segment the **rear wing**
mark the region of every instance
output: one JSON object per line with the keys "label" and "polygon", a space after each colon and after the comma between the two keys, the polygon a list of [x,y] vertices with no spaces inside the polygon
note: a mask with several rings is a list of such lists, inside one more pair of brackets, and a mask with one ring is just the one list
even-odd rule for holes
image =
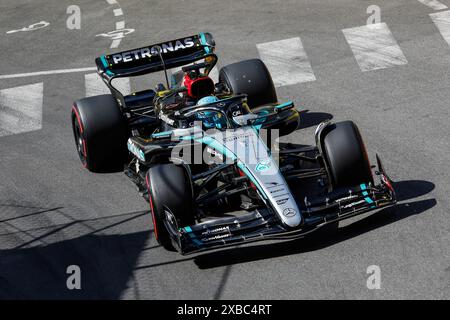
{"label": "rear wing", "polygon": [[166,69],[176,68],[196,61],[210,57],[205,61],[212,64],[208,69],[210,71],[215,65],[217,58],[213,52],[215,47],[214,39],[210,33],[200,33],[200,34],[171,41],[155,44],[140,48],[102,56],[95,59],[99,75],[109,84],[113,78],[119,77],[136,76],[163,70],[165,65]]}

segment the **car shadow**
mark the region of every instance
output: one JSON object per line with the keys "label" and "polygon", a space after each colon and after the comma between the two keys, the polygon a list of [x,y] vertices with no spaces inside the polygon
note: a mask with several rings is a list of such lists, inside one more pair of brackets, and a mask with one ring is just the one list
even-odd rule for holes
{"label": "car shadow", "polygon": [[396,193],[397,200],[398,202],[407,200],[422,196],[432,191],[436,186],[431,182],[420,180],[404,180],[406,181],[393,182],[393,186]]}
{"label": "car shadow", "polygon": [[[27,242],[23,242],[14,248],[0,250],[0,299],[119,299],[127,288],[134,286],[133,273],[139,257],[146,250],[151,250],[160,246],[145,247],[152,235],[152,231],[146,231],[127,234],[120,234],[104,235],[102,231],[148,215],[147,211],[120,214],[113,217],[115,222],[110,222],[111,217],[88,220],[74,220],[68,223],[50,226]],[[81,290],[69,290],[67,286],[68,278],[72,275],[67,273],[67,268],[72,265],[79,266],[81,273]],[[80,227],[88,227],[91,231],[81,236],[57,242],[49,243],[50,239]],[[9,235],[1,234],[8,239],[21,238],[28,238],[35,233],[28,230],[21,230]],[[100,224],[104,227],[97,229],[90,229]],[[52,214],[58,212],[53,209]]]}
{"label": "car shadow", "polygon": [[[201,269],[208,269],[308,252],[321,249],[396,222],[414,215],[422,214],[437,204],[435,199],[412,201],[408,200],[427,194],[434,189],[434,183],[418,180],[396,182],[395,185],[400,201],[409,201],[385,209],[342,228],[334,235],[326,235],[318,239],[313,237],[285,242],[275,242],[221,250],[174,260],[147,265],[137,266],[139,258],[143,251],[161,249],[158,245],[147,246],[149,239],[153,236],[151,230],[126,234],[102,234],[106,230],[148,216],[148,211],[130,212],[104,218],[96,218],[100,223],[89,223],[93,221],[73,219],[71,222],[48,227],[48,230],[40,232],[29,241],[22,243],[13,249],[0,249],[0,299],[119,299],[127,288],[135,286],[133,274],[137,270],[159,267],[185,261],[193,261]],[[82,290],[67,290],[67,280],[70,275],[65,272],[70,265],[79,265],[82,275]],[[48,244],[48,240],[80,225],[89,227],[89,232],[77,237]],[[41,214],[64,214],[62,207],[31,210],[25,215],[20,215],[20,219],[38,219]],[[11,238],[28,238],[36,233],[25,230],[19,230],[12,233]],[[4,218],[2,223],[13,223],[17,217]],[[139,290],[134,287],[135,298],[139,300]],[[103,227],[91,230],[90,228],[99,225]]]}
{"label": "car shadow", "polygon": [[91,172],[98,174],[106,174],[119,173],[124,171],[124,165],[122,164],[114,164],[113,163],[106,165],[99,169],[91,170]]}
{"label": "car shadow", "polygon": [[[423,200],[414,201],[403,203],[398,203],[394,206],[382,209],[373,214],[344,227],[342,227],[335,233],[327,235],[325,234],[320,237],[309,237],[283,242],[276,242],[268,244],[253,245],[216,251],[197,256],[194,260],[195,264],[201,269],[207,269],[254,261],[273,258],[302,253],[318,250],[338,243],[396,222],[414,215],[417,215],[425,212],[436,205],[436,200],[432,198]],[[424,195],[430,192],[434,189],[434,184],[428,181],[414,180],[396,182],[394,186],[397,191],[399,201],[404,201]]]}

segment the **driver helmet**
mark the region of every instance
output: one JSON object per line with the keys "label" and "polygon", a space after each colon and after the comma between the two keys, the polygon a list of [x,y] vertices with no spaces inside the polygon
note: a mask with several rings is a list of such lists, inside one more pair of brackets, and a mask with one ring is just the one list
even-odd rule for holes
{"label": "driver helmet", "polygon": [[197,101],[197,106],[200,106],[212,103],[219,101],[219,99],[215,96],[207,96],[202,98]]}
{"label": "driver helmet", "polygon": [[[213,128],[222,129],[226,128],[226,118],[225,120],[221,113],[219,113],[212,111],[203,111],[197,114],[197,118],[202,121],[203,124],[206,128],[211,129]],[[195,105],[200,106],[201,106],[219,101],[218,97],[212,96],[207,96],[198,100],[197,104]]]}

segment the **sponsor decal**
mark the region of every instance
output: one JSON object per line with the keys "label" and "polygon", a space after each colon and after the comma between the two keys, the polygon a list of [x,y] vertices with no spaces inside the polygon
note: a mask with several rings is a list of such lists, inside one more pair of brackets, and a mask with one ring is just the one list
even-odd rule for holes
{"label": "sponsor decal", "polygon": [[357,195],[349,195],[351,196],[344,197],[337,200],[335,201],[338,202],[339,202],[352,199],[355,198],[357,198]]}
{"label": "sponsor decal", "polygon": [[184,49],[189,48],[194,46],[194,40],[191,38],[187,38],[179,40],[164,43],[159,45],[155,45],[151,47],[147,47],[115,54],[112,55],[112,59],[114,64],[131,62],[147,58],[149,59],[153,56],[158,56],[160,51],[162,53],[173,52]]}
{"label": "sponsor decal", "polygon": [[226,231],[226,232],[230,233],[229,226],[224,226],[226,227],[219,227],[214,229],[208,230],[203,231],[201,235],[204,236],[205,236],[222,232]]}
{"label": "sponsor decal", "polygon": [[285,189],[283,188],[279,188],[281,189],[276,189],[272,191],[269,192],[271,193],[275,193],[283,191],[285,191]]}
{"label": "sponsor decal", "polygon": [[273,196],[273,198],[279,198],[284,196],[288,196],[291,194],[289,193],[284,193],[282,194],[281,194]]}
{"label": "sponsor decal", "polygon": [[238,140],[243,140],[252,136],[252,134],[246,133],[239,133],[241,134],[237,134],[230,137],[225,137],[223,140],[223,142],[228,142]]}
{"label": "sponsor decal", "polygon": [[255,170],[260,172],[263,171],[268,170],[271,166],[271,160],[269,159],[267,159],[260,162],[256,165],[256,169]]}
{"label": "sponsor decal", "polygon": [[290,199],[288,198],[282,198],[284,199],[280,199],[276,201],[277,206],[278,205],[281,205],[285,203]]}
{"label": "sponsor decal", "polygon": [[223,234],[225,235],[218,235],[208,238],[202,239],[203,242],[207,242],[221,239],[230,237],[232,235],[228,234]]}
{"label": "sponsor decal", "polygon": [[145,156],[144,152],[129,139],[127,142],[127,146],[129,151],[133,154],[140,160],[144,161],[145,163]]}
{"label": "sponsor decal", "polygon": [[360,204],[365,203],[365,200],[360,200],[362,201],[356,201],[358,202],[351,203],[342,207],[343,209],[347,208],[351,208],[352,207]]}
{"label": "sponsor decal", "polygon": [[292,208],[287,208],[283,210],[283,215],[287,217],[291,217],[295,216],[296,212],[296,210]]}
{"label": "sponsor decal", "polygon": [[[212,229],[207,229],[203,231],[201,235],[201,239],[203,242],[207,242],[221,239],[226,238],[231,236],[231,233],[228,225],[224,227],[220,227]],[[222,232],[227,232],[224,234],[217,234],[220,233],[224,233]],[[205,237],[206,235],[206,238],[202,238]]]}

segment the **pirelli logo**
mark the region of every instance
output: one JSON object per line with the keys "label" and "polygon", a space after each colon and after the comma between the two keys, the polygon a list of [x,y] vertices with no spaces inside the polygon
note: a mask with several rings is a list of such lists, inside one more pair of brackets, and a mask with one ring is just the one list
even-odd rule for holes
{"label": "pirelli logo", "polygon": [[127,51],[115,54],[112,55],[112,60],[114,64],[125,63],[147,58],[151,58],[153,56],[158,56],[160,51],[163,54],[170,52],[174,52],[188,48],[192,47],[195,45],[193,37],[186,38],[172,41],[156,45],[150,47],[146,47],[130,51]]}

